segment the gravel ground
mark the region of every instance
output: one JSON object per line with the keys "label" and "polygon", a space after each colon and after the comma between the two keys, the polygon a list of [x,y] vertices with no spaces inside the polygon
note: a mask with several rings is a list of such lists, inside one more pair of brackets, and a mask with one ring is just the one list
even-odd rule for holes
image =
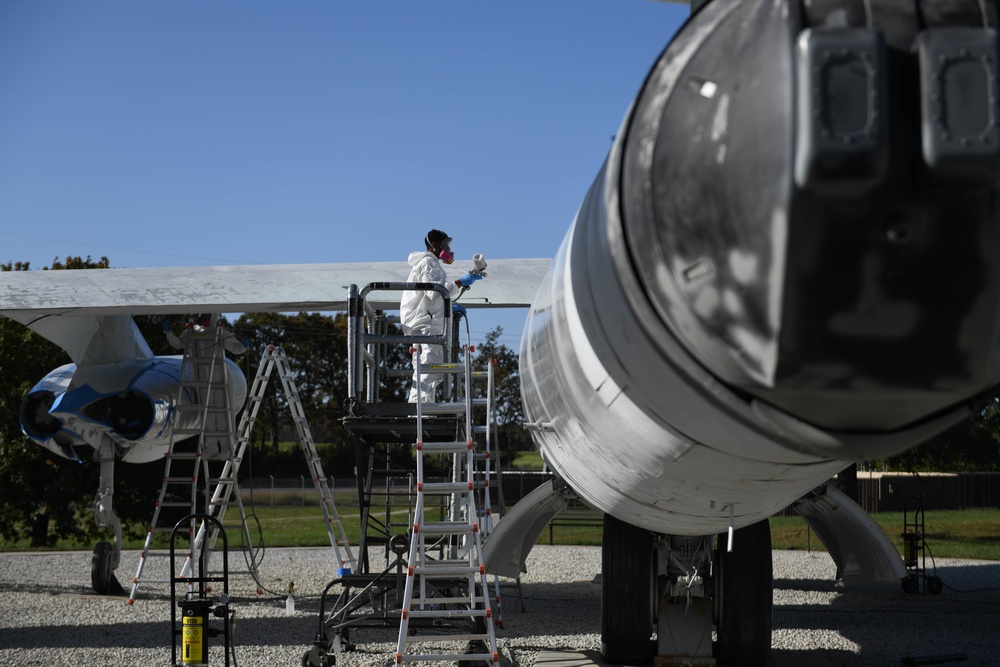
{"label": "gravel ground", "polygon": [[[834,581],[834,565],[825,553],[775,552],[773,665],[900,665],[903,658],[966,654],[964,665],[1000,665],[1000,562],[939,560],[937,572],[947,586],[941,595],[905,595],[897,584],[846,588]],[[146,584],[133,607],[118,599],[89,593],[90,553],[60,553],[0,554],[0,665],[146,666],[170,664],[171,650],[169,588],[164,584]],[[528,572],[522,579],[525,611],[519,610],[514,589],[505,587],[506,615],[498,637],[506,666],[521,667],[553,661],[549,651],[594,653],[599,649],[600,597],[591,582],[600,569],[599,547],[536,546],[528,561]],[[236,656],[239,667],[297,665],[311,643],[317,624],[320,592],[333,575],[328,549],[270,549],[260,569],[266,587],[282,592],[293,579],[297,601],[294,615],[286,615],[284,599],[272,596],[257,597],[253,582],[246,576],[231,576],[232,609],[236,609]],[[339,655],[338,664],[344,667],[389,667],[395,647],[394,631],[355,631],[358,651]],[[122,579],[130,578],[139,558],[136,552],[126,552],[119,570]],[[210,642],[210,664],[224,665],[221,637]]]}

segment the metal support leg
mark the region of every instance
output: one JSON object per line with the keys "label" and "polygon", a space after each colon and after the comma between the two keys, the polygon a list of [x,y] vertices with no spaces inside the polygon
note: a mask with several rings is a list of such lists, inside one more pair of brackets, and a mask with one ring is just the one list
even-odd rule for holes
{"label": "metal support leg", "polygon": [[114,533],[114,543],[100,542],[95,548],[92,560],[92,585],[99,594],[124,595],[124,591],[115,577],[114,573],[120,563],[122,543],[122,529],[121,524],[113,509],[115,451],[113,442],[105,437],[95,455],[100,464],[100,481],[94,505],[94,515],[99,526],[112,529]]}
{"label": "metal support leg", "polygon": [[122,543],[122,529],[121,524],[113,509],[115,452],[113,443],[105,438],[98,452],[100,464],[100,476],[99,487],[95,504],[95,514],[98,525],[112,529],[114,533],[114,548],[111,563],[111,570],[116,569],[120,562]]}

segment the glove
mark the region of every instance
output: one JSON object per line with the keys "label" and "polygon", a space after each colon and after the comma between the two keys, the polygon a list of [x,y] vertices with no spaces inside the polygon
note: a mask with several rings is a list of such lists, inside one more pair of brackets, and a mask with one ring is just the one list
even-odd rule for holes
{"label": "glove", "polygon": [[471,287],[474,282],[482,279],[484,277],[482,275],[470,273],[465,276],[461,278],[459,282],[466,288]]}
{"label": "glove", "polygon": [[164,319],[161,324],[162,330],[165,333],[169,333],[171,330],[171,326],[169,320]]}
{"label": "glove", "polygon": [[453,315],[457,315],[466,316],[466,309],[459,304],[453,304],[452,309]]}

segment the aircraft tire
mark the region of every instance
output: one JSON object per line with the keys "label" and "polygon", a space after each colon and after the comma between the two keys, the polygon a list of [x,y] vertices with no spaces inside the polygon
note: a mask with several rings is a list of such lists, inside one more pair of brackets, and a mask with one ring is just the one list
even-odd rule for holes
{"label": "aircraft tire", "polygon": [[112,567],[114,548],[110,542],[102,541],[95,546],[92,558],[92,587],[99,595],[124,595],[124,591],[114,574]]}
{"label": "aircraft tire", "polygon": [[765,520],[735,531],[733,551],[727,552],[728,535],[722,534],[717,539],[717,569],[714,605],[718,640],[715,646],[716,659],[720,667],[731,665],[754,667],[766,665],[770,657],[773,601],[773,580],[770,525]]}
{"label": "aircraft tire", "polygon": [[619,520],[606,513],[604,520],[602,551],[602,636],[601,653],[606,662],[614,664],[645,664],[651,662],[655,650],[652,639],[653,553],[652,533]]}

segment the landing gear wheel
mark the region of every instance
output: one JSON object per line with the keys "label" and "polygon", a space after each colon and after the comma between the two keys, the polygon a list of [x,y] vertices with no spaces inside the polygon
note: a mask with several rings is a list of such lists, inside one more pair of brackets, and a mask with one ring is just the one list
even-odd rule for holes
{"label": "landing gear wheel", "polygon": [[606,662],[617,664],[649,664],[655,651],[652,639],[653,559],[653,540],[651,532],[631,525],[605,514],[602,547],[602,638],[601,653]]}
{"label": "landing gear wheel", "polygon": [[927,592],[933,595],[939,595],[943,590],[943,581],[938,576],[929,576],[926,581]]}
{"label": "landing gear wheel", "polygon": [[733,552],[727,552],[727,535],[718,536],[714,580],[714,608],[718,639],[715,653],[719,666],[736,665],[753,667],[766,665],[770,656],[773,600],[773,578],[769,521],[765,520],[734,532]]}
{"label": "landing gear wheel", "polygon": [[114,548],[112,544],[106,541],[102,541],[95,546],[92,558],[92,587],[100,595],[124,596],[125,592],[116,578],[112,566],[114,554]]}

